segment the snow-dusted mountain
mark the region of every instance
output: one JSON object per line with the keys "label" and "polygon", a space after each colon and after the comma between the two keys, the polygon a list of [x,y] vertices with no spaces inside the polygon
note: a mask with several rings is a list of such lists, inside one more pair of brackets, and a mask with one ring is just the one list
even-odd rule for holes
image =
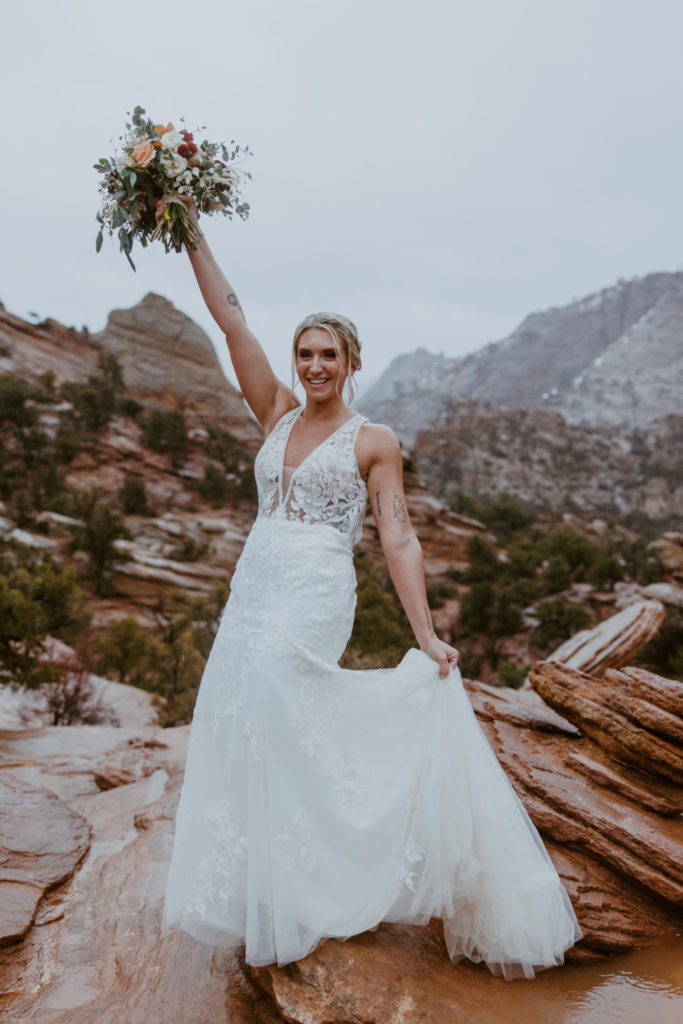
{"label": "snow-dusted mountain", "polygon": [[446,403],[460,397],[514,409],[547,409],[561,414],[569,423],[613,426],[622,429],[643,428],[658,418],[682,412],[683,378],[683,273],[658,273],[616,285],[568,305],[529,315],[511,335],[461,359],[430,354],[423,349],[397,358],[358,403],[362,411],[374,420],[389,423],[407,445],[412,445],[418,431],[432,427]]}

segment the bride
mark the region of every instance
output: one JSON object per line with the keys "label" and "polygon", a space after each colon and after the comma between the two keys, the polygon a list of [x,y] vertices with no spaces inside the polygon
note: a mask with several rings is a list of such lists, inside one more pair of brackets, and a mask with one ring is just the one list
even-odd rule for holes
{"label": "bride", "polygon": [[[286,963],[301,959],[326,937],[347,938],[385,922],[423,923],[440,916],[450,957],[484,961],[493,972],[513,977],[557,964],[581,934],[568,898],[541,841],[478,726],[457,670],[458,652],[435,636],[426,596],[421,550],[405,507],[400,446],[391,430],[353,413],[342,397],[362,361],[356,327],[345,317],[327,313],[309,315],[295,330],[292,361],[306,401],[276,378],[263,349],[247,325],[239,302],[201,234],[189,257],[208,309],[225,335],[239,385],[266,437],[255,464],[260,509],[231,582],[231,593],[201,683],[193,719],[164,907],[164,926],[181,928],[213,944],[245,944],[248,964]],[[394,585],[419,645],[393,670],[351,671],[337,665],[354,624],[355,588],[352,549],[360,536],[368,499]]]}

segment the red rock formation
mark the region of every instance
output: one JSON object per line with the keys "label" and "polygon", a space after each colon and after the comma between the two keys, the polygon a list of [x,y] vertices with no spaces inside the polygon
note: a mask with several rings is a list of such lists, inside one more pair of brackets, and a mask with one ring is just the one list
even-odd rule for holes
{"label": "red rock formation", "polygon": [[[31,869],[10,879],[6,890],[5,935],[24,940],[7,947],[0,981],[10,994],[4,1005],[9,1020],[29,1024],[90,1024],[94,1020],[125,1020],[127,1024],[261,1021],[326,1022],[372,1021],[443,1024],[472,1020],[493,1024],[515,1017],[534,1020],[533,1003],[547,986],[510,985],[469,964],[452,965],[447,956],[437,921],[429,928],[385,926],[342,943],[330,940],[301,962],[284,968],[262,967],[245,976],[238,949],[215,951],[182,935],[160,936],[160,912],[174,812],[181,782],[187,727],[166,731],[76,727],[0,735],[0,752],[10,805],[18,791],[36,793],[49,805],[54,819],[73,823],[50,874],[41,874],[30,860],[32,842],[14,843],[15,853]],[[569,958],[585,960],[649,944],[680,930],[683,848],[680,819],[680,788],[670,781],[679,766],[677,744],[683,712],[683,685],[638,669],[608,670],[601,681],[558,664],[542,663],[531,672],[536,692],[499,689],[472,681],[466,684],[475,711],[522,801],[543,834],[551,856],[573,900],[585,937]],[[81,871],[51,896],[41,897],[44,888],[73,872],[84,851],[85,821],[92,831],[92,844]],[[37,904],[41,927],[25,930]],[[40,965],[51,955],[54,969],[46,976]],[[623,697],[622,710],[614,709],[615,696]]]}
{"label": "red rock formation", "polygon": [[576,633],[553,652],[546,660],[600,676],[609,668],[619,668],[630,663],[637,654],[657,632],[665,617],[665,606],[657,599],[634,602],[593,628]]}

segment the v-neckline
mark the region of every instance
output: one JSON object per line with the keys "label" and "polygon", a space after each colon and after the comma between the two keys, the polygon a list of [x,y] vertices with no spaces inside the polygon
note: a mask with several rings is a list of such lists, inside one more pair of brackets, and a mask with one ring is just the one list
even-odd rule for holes
{"label": "v-neckline", "polygon": [[305,410],[305,406],[300,406],[295,412],[286,430],[280,463],[279,482],[279,489],[280,505],[285,506],[288,501],[295,476],[301,468],[311,457],[317,451],[321,448],[345,426],[358,417],[358,413],[354,414],[342,423],[333,431],[313,448],[296,467],[293,467],[286,491],[283,491],[283,483],[286,453],[291,433],[295,424],[300,418]]}

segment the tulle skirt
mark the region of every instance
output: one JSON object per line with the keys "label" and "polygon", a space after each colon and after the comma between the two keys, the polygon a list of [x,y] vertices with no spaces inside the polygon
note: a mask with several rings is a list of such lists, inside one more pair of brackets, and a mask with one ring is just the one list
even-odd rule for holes
{"label": "tulle skirt", "polygon": [[441,680],[435,662],[413,649],[394,670],[350,671],[337,667],[353,623],[355,581],[351,553],[343,535],[332,528],[261,518],[252,530],[232,581],[231,595],[203,677],[192,726],[164,908],[164,927],[177,926],[214,945],[244,943],[249,964],[298,961],[326,937],[347,938],[386,921],[420,923],[440,917],[450,957],[484,961],[495,974],[532,977],[536,970],[555,965],[581,935],[571,904],[536,830],[506,778],[476,720],[457,669]]}

